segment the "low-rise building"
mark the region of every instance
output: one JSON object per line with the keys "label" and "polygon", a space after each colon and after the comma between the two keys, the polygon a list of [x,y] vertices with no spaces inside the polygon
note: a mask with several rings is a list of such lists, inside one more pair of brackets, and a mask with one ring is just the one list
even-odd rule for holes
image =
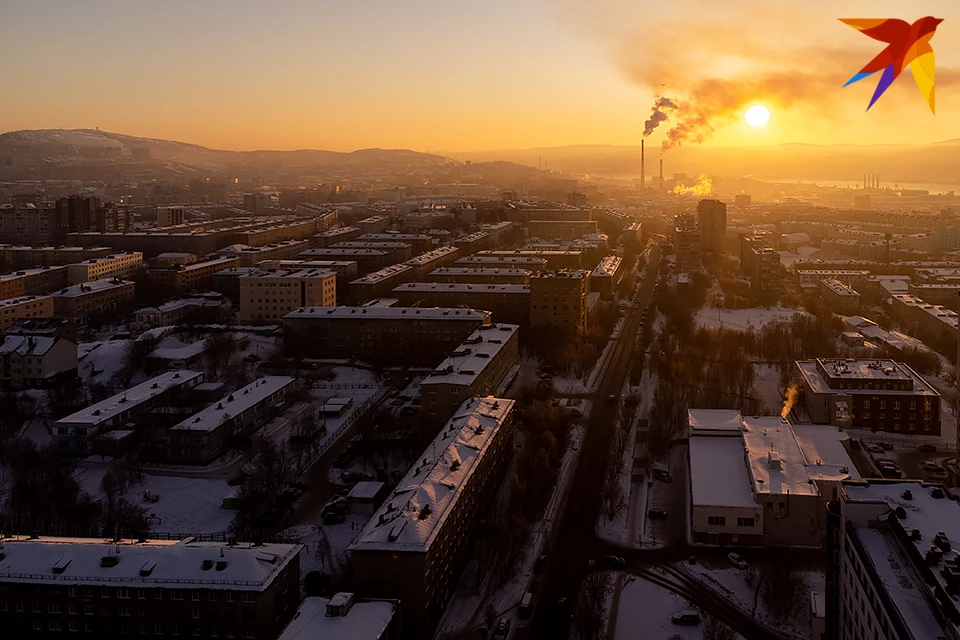
{"label": "low-rise building", "polygon": [[395,288],[389,293],[389,297],[397,299],[399,306],[424,308],[437,307],[446,307],[451,308],[464,305],[470,308],[487,310],[491,312],[493,321],[528,326],[530,321],[530,286],[521,284],[486,284],[419,282],[408,282]]}
{"label": "low-rise building", "polygon": [[62,266],[20,270],[13,273],[0,275],[0,300],[17,297],[28,296],[46,295],[67,285],[67,268]]}
{"label": "low-rise building", "polygon": [[433,248],[433,240],[429,235],[413,233],[368,233],[358,236],[355,240],[356,242],[373,243],[401,243],[410,245],[414,255],[423,253],[429,251]]}
{"label": "low-rise building", "polygon": [[426,280],[435,282],[485,284],[523,284],[528,285],[533,272],[527,269],[503,267],[493,267],[489,268],[479,267],[453,266],[440,268],[429,273]]}
{"label": "low-rise building", "polygon": [[82,323],[93,317],[115,314],[135,298],[135,286],[133,282],[117,279],[103,279],[70,286],[52,294],[55,317],[78,323]]}
{"label": "low-rise building", "polygon": [[530,220],[527,225],[529,236],[544,239],[575,240],[585,235],[594,234],[598,232],[597,222],[590,220]]}
{"label": "low-rise building", "polygon": [[297,387],[297,378],[282,376],[268,376],[255,381],[171,428],[167,431],[169,460],[176,463],[203,465],[212,461],[224,452],[232,437],[245,435],[262,426],[278,413],[286,401],[286,397]]}
{"label": "low-rise building", "polygon": [[460,251],[456,246],[442,246],[437,248],[415,256],[403,263],[416,270],[415,277],[419,279],[424,279],[429,273],[452,264],[458,259]]}
{"label": "low-rise building", "polygon": [[53,298],[49,296],[24,296],[15,298],[0,300],[0,335],[4,334],[9,327],[17,320],[29,318],[54,318]]}
{"label": "low-rise building", "polygon": [[416,269],[405,264],[395,264],[377,271],[369,273],[349,283],[346,298],[352,305],[361,306],[374,299],[383,297],[391,292],[396,287],[415,277]]}
{"label": "low-rise building", "polygon": [[362,242],[358,240],[357,241],[336,243],[329,248],[334,249],[361,250],[375,250],[385,253],[384,259],[393,264],[399,263],[410,259],[413,255],[413,253],[411,245],[403,242]]}
{"label": "low-rise building", "polygon": [[360,249],[327,247],[311,249],[298,254],[300,258],[310,261],[336,261],[343,262],[348,261],[357,263],[357,277],[382,269],[396,262],[389,259],[388,253],[384,250],[374,249]]}
{"label": "low-rise building", "polygon": [[390,227],[391,221],[389,216],[383,215],[375,215],[358,221],[354,224],[361,230],[363,234],[376,234],[386,232]]}
{"label": "low-rise building", "polygon": [[224,321],[225,316],[229,314],[231,306],[230,299],[220,293],[206,292],[188,297],[179,298],[165,302],[155,307],[148,307],[137,310],[135,316],[135,321],[138,327],[146,329],[183,324],[187,322],[200,322],[219,323]]}
{"label": "low-rise building", "polygon": [[482,397],[495,394],[519,359],[519,325],[494,323],[481,326],[427,376],[420,382],[421,414],[424,423],[433,429],[445,423],[468,397]]}
{"label": "low-rise building", "polygon": [[849,437],[839,429],[831,427],[806,427],[801,433],[780,417],[742,417],[738,411],[691,409],[689,413],[690,436],[689,441],[691,501],[690,527],[695,540],[701,543],[782,546],[821,546],[825,532],[824,512],[827,501],[835,498],[841,481],[859,476],[844,446]]}
{"label": "low-rise building", "polygon": [[67,265],[67,274],[68,280],[71,285],[89,282],[103,279],[120,278],[126,278],[135,274],[143,265],[143,254],[139,251],[135,252],[113,254],[98,258],[93,258],[80,263]]}
{"label": "low-rise building", "polygon": [[29,323],[19,322],[9,328],[0,345],[0,387],[15,390],[34,388],[46,388],[58,383],[66,377],[75,377],[77,373],[77,343],[72,339],[45,331],[35,332],[29,329]]}
{"label": "low-rise building", "polygon": [[147,273],[150,284],[156,286],[165,288],[169,291],[187,290],[210,286],[216,274],[226,269],[239,266],[239,259],[235,257],[222,257],[214,259],[207,260],[187,265],[174,269],[149,269]]}
{"label": "low-rise building", "polygon": [[277,270],[259,270],[240,277],[240,322],[278,322],[283,316],[297,308],[308,306],[336,306],[336,273],[325,269],[279,269]]}
{"label": "low-rise building", "polygon": [[960,297],[960,283],[951,284],[937,283],[921,283],[907,282],[907,293],[928,303],[934,305],[944,305],[952,308],[957,306],[958,300]]}
{"label": "low-rise building", "polygon": [[48,266],[63,266],[109,255],[113,252],[109,247],[78,247],[46,246],[12,245],[0,245],[0,269],[30,269]]}
{"label": "low-rise building", "polygon": [[283,317],[284,350],[290,356],[321,358],[354,359],[385,365],[402,364],[406,366],[434,366],[480,326],[491,322],[491,312],[470,309],[452,308],[425,309],[390,307],[309,307],[298,309]]}
{"label": "low-rise building", "polygon": [[587,284],[589,272],[582,270],[573,271],[541,271],[530,279],[530,322],[532,327],[553,327],[575,332],[582,332],[586,329],[587,317]]}
{"label": "low-rise building", "polygon": [[551,270],[577,270],[583,268],[583,252],[579,250],[521,250],[512,251],[504,250],[487,250],[478,252],[477,257],[528,258],[541,258],[545,260],[544,268]]}
{"label": "low-rise building", "polygon": [[894,318],[905,324],[908,331],[920,337],[926,342],[937,345],[947,343],[953,340],[957,334],[958,316],[957,312],[947,306],[929,304],[921,299],[909,294],[893,294],[891,298],[891,311]]}
{"label": "low-rise building", "polygon": [[185,252],[164,252],[155,257],[153,262],[156,266],[168,268],[183,266],[197,262],[200,258],[194,254]]}
{"label": "low-rise building", "polygon": [[311,248],[326,248],[341,242],[348,242],[356,240],[362,233],[358,227],[348,226],[329,230],[317,234],[311,238]]}
{"label": "low-rise building", "polygon": [[829,424],[845,428],[867,429],[910,435],[941,435],[941,395],[908,365],[888,360],[815,359],[796,362],[802,381],[805,406],[811,420],[819,424]]}
{"label": "low-rise building", "polygon": [[908,640],[955,638],[960,634],[960,616],[955,597],[959,586],[956,543],[960,538],[960,506],[952,490],[915,481],[872,480],[865,483],[844,483],[838,498],[829,504],[827,512],[828,533],[824,623],[826,637],[838,640],[859,640],[865,638],[892,638]]}
{"label": "low-rise building", "polygon": [[68,634],[99,638],[193,636],[274,640],[294,614],[300,599],[300,554],[303,545],[200,542],[193,538],[182,540],[111,541],[102,539],[30,537],[5,538],[0,563],[0,622],[12,638],[45,638]]}
{"label": "low-rise building", "polygon": [[493,247],[492,241],[490,233],[483,231],[475,231],[475,232],[463,235],[455,240],[454,244],[459,250],[462,255],[467,256],[472,255],[482,250],[489,249]]}
{"label": "low-rise building", "polygon": [[621,256],[612,255],[603,258],[597,266],[591,273],[589,279],[589,290],[592,292],[599,292],[602,297],[613,297],[623,276],[623,260]]}
{"label": "low-rise building", "polygon": [[332,598],[308,597],[302,602],[294,617],[281,634],[278,640],[399,640],[400,602],[388,600],[359,599],[352,593],[336,593]]}
{"label": "low-rise building", "polygon": [[799,286],[803,289],[815,289],[819,287],[819,282],[825,279],[833,279],[852,287],[857,288],[863,287],[867,282],[871,275],[869,271],[865,270],[837,269],[801,269],[796,271]]}
{"label": "low-rise building", "polygon": [[51,432],[55,441],[63,451],[88,456],[93,450],[92,444],[95,438],[105,432],[117,429],[123,429],[126,424],[168,399],[192,389],[203,382],[204,374],[193,371],[183,370],[167,372],[54,422]]}
{"label": "low-rise building", "polygon": [[292,259],[311,247],[311,242],[305,239],[300,240],[291,240],[251,247],[244,247],[235,252],[229,253],[223,255],[237,257],[240,261],[240,266],[246,267],[255,266],[259,263],[266,260],[277,260]]}
{"label": "low-rise building", "polygon": [[826,305],[834,312],[845,315],[854,315],[859,312],[860,300],[860,294],[853,288],[835,279],[825,279],[820,282],[819,288],[821,297]]}
{"label": "low-rise building", "polygon": [[412,629],[427,631],[438,621],[459,580],[462,570],[468,559],[478,524],[495,493],[511,456],[513,400],[489,397],[466,399],[431,444],[357,536],[351,547],[357,593],[373,597],[400,599],[403,604],[403,624]]}

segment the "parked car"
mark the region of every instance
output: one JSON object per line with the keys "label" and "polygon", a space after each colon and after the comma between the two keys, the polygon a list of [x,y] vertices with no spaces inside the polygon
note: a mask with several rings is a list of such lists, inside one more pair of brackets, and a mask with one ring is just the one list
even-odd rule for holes
{"label": "parked car", "polygon": [[893,451],[894,447],[891,443],[885,442],[880,442],[879,445],[884,451]]}
{"label": "parked car", "polygon": [[648,511],[648,518],[656,520],[663,520],[667,519],[667,513],[664,509],[653,508]]}
{"label": "parked car", "polygon": [[935,475],[947,475],[947,470],[943,466],[936,462],[930,461],[925,461],[922,465],[923,470],[928,473]]}
{"label": "parked car", "polygon": [[864,448],[871,453],[884,453],[884,449],[880,446],[876,444],[866,444]]}
{"label": "parked car", "polygon": [[937,446],[932,443],[926,443],[919,446],[919,451],[923,452],[934,453],[937,451]]}
{"label": "parked car", "polygon": [[735,566],[740,569],[747,569],[747,564],[736,552],[732,552],[727,555],[728,560]]}
{"label": "parked car", "polygon": [[500,619],[492,636],[492,640],[504,640],[506,639],[510,629],[510,619],[505,617]]}
{"label": "parked car", "polygon": [[699,612],[694,609],[687,609],[673,615],[671,619],[672,623],[676,625],[689,626],[695,626],[699,625],[701,620]]}

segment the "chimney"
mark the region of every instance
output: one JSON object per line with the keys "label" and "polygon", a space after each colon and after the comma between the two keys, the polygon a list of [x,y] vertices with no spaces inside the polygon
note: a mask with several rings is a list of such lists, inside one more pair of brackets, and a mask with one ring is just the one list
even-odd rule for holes
{"label": "chimney", "polygon": [[662,193],[664,184],[663,171],[663,160],[661,157],[660,161],[659,188],[659,192]]}
{"label": "chimney", "polygon": [[645,151],[644,146],[645,140],[642,139],[641,142],[641,179],[641,194],[645,187]]}

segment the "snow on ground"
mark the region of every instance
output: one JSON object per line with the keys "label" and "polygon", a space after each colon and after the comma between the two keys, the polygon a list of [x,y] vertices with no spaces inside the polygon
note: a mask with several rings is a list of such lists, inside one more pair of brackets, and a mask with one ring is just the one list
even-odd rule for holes
{"label": "snow on ground", "polygon": [[724,565],[698,563],[694,565],[683,564],[675,565],[681,571],[698,579],[706,586],[719,592],[739,609],[748,613],[754,611],[754,602],[757,601],[755,617],[764,623],[796,638],[808,638],[811,621],[809,605],[809,592],[824,590],[824,574],[820,572],[801,572],[802,577],[808,588],[808,593],[803,601],[798,613],[792,618],[779,623],[774,619],[762,597],[755,597],[756,589],[747,582],[749,574],[754,568],[743,570]]}
{"label": "snow on ground", "polygon": [[47,420],[37,419],[33,419],[26,422],[20,433],[19,439],[30,439],[38,448],[42,449],[55,444],[54,440],[46,424]]}
{"label": "snow on ground", "polygon": [[[229,486],[225,479],[186,478],[145,474],[143,484],[135,484],[126,491],[125,496],[127,500],[144,508],[150,517],[151,531],[155,533],[187,533],[194,534],[217,533],[227,530],[235,515],[234,511],[221,508],[223,499],[234,491],[234,487]],[[103,499],[99,486],[108,467],[104,464],[92,462],[89,457],[75,475],[82,489],[96,499]],[[143,500],[145,491],[161,497],[156,503]]]}
{"label": "snow on ground", "polygon": [[700,626],[682,626],[674,625],[671,620],[673,615],[683,610],[696,608],[689,601],[665,588],[643,579],[632,576],[625,578],[620,596],[618,610],[612,613],[611,620],[615,620],[615,633],[611,636],[612,640],[666,640],[675,636],[687,640],[702,640],[702,630]]}
{"label": "snow on ground", "polygon": [[754,388],[756,392],[756,397],[766,405],[768,409],[767,413],[774,414],[779,412],[783,405],[783,396],[780,391],[779,386],[779,373],[775,365],[760,365],[755,368]]}
{"label": "snow on ground", "polygon": [[661,509],[667,512],[670,518],[670,504],[671,488],[669,483],[652,477],[647,477],[647,491],[644,509],[641,513],[642,520],[645,524],[640,540],[641,548],[662,547],[667,541],[667,521],[644,517],[650,509]]}
{"label": "snow on ground", "polygon": [[301,582],[309,571],[319,571],[330,574],[339,573],[349,565],[348,548],[370,516],[357,514],[347,514],[344,523],[333,525],[324,525],[318,517],[318,523],[296,525],[285,530],[284,536],[304,544],[305,548],[301,555]]}
{"label": "snow on ground", "polygon": [[729,330],[740,331],[756,330],[773,321],[788,321],[797,313],[807,313],[803,310],[775,307],[768,308],[725,309],[709,308],[702,308],[697,311],[695,320],[698,325],[707,327],[716,328],[722,327]]}
{"label": "snow on ground", "polygon": [[633,484],[631,480],[634,455],[634,447],[637,430],[635,426],[626,437],[627,441],[620,461],[621,467],[618,481],[626,505],[616,513],[614,519],[609,519],[601,512],[595,525],[595,531],[600,538],[619,545],[629,545],[632,541],[630,521],[630,517],[633,511],[630,507],[632,498]]}
{"label": "snow on ground", "polygon": [[80,377],[86,382],[107,383],[123,366],[130,340],[114,340],[105,342],[83,343],[78,346],[79,370]]}

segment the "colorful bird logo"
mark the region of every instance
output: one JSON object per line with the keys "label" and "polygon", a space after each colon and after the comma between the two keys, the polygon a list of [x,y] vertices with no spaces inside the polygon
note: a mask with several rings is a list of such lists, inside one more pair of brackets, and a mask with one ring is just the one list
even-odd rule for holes
{"label": "colorful bird logo", "polygon": [[886,48],[848,81],[844,86],[850,85],[879,71],[883,72],[874,94],[867,108],[868,111],[905,68],[909,65],[915,81],[933,113],[935,113],[935,60],[930,41],[942,19],[927,16],[918,20],[911,25],[900,19],[842,19],[840,20],[874,39],[889,44]]}

